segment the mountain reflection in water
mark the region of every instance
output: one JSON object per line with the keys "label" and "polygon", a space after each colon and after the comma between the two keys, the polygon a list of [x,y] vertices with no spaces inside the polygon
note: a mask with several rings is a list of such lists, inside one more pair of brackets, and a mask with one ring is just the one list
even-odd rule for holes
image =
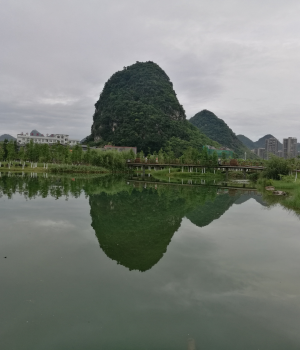
{"label": "mountain reflection in water", "polygon": [[198,227],[205,227],[222,215],[235,203],[243,202],[252,198],[261,199],[255,192],[251,194],[235,190],[224,193],[216,188],[202,187],[195,188],[178,186],[148,185],[145,189],[140,183],[138,187],[134,187],[130,184],[131,191],[123,191],[109,196],[105,193],[90,196],[89,202],[91,207],[92,226],[99,241],[100,246],[108,257],[131,270],[145,271],[151,269],[163,256],[175,232],[179,229],[182,220],[185,216]]}
{"label": "mountain reflection in water", "polygon": [[57,199],[63,197],[67,200],[69,196],[77,197],[84,193],[89,198],[91,223],[102,250],[111,259],[131,270],[147,271],[157,264],[164,254],[174,234],[179,228],[184,217],[188,218],[192,223],[199,227],[204,227],[220,217],[234,204],[241,204],[252,198],[261,204],[265,205],[261,197],[254,191],[232,190],[223,190],[216,187],[188,187],[178,185],[174,186],[138,183],[127,183],[123,178],[107,177],[75,178],[64,176],[34,177],[13,175],[0,177],[0,196],[6,195],[9,199],[17,192],[23,194],[28,200],[37,196],[47,197],[51,196]]}

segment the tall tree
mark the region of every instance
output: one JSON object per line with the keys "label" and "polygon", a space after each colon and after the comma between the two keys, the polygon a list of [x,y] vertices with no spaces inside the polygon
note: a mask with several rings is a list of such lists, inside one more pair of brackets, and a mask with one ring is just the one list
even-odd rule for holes
{"label": "tall tree", "polygon": [[25,157],[25,152],[24,147],[20,147],[20,149],[18,153],[18,158],[22,161],[24,161]]}
{"label": "tall tree", "polygon": [[34,151],[34,143],[32,139],[31,139],[29,143],[26,145],[26,149],[25,154],[26,159],[32,162],[34,161],[35,152]]}
{"label": "tall tree", "polygon": [[4,160],[8,159],[7,158],[7,155],[8,151],[7,150],[7,146],[9,141],[6,139],[5,139],[3,143],[4,156]]}

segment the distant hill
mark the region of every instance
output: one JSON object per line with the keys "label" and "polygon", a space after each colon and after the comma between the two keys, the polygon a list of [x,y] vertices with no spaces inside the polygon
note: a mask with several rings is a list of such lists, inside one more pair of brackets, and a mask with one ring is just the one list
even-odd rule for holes
{"label": "distant hill", "polygon": [[[259,139],[259,140],[254,142],[245,136],[243,135],[237,135],[237,136],[241,142],[243,142],[244,145],[248,147],[251,146],[250,150],[251,149],[260,148],[265,148],[265,140],[269,139],[270,138],[277,138],[270,134],[267,134]],[[279,145],[278,149],[281,150],[282,150],[282,143],[278,140],[279,141]]]}
{"label": "distant hill", "polygon": [[[265,140],[269,139],[270,138],[276,138],[277,140],[277,138],[270,134],[268,134],[264,136],[259,139],[258,141],[254,142],[255,146],[255,148],[265,148]],[[282,148],[282,143],[278,140],[279,142],[279,144],[278,149],[281,150]]]}
{"label": "distant hill", "polygon": [[232,149],[240,157],[244,157],[245,152],[247,152],[248,157],[255,157],[246,146],[239,140],[235,134],[223,120],[219,118],[213,113],[207,110],[202,110],[189,120],[191,124],[195,126],[203,133],[208,137],[213,140],[217,142],[223,146]]}
{"label": "distant hill", "polygon": [[4,141],[6,138],[8,141],[13,140],[13,141],[17,139],[12,136],[8,134],[4,134],[0,136],[0,141]]}
{"label": "distant hill", "polygon": [[172,83],[166,73],[154,62],[147,62],[138,62],[113,74],[105,84],[99,99],[96,103],[90,140],[104,144],[109,142],[117,146],[134,146],[145,153],[157,151],[166,147],[173,149],[177,157],[178,149],[182,151],[189,146],[202,150],[205,144],[218,145],[186,120],[185,112],[176,95]]}

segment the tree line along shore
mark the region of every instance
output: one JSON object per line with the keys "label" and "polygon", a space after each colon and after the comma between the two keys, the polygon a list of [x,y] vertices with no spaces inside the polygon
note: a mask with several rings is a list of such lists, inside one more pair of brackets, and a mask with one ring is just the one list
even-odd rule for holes
{"label": "tree line along shore", "polygon": [[[209,155],[206,148],[200,152],[193,148],[189,148],[183,152],[182,156],[175,158],[173,153],[161,150],[156,153],[146,155],[142,152],[135,155],[133,151],[123,152],[119,152],[111,150],[105,151],[98,149],[92,149],[88,147],[86,151],[83,151],[81,146],[77,145],[71,148],[58,144],[52,146],[29,143],[24,147],[18,148],[15,142],[11,141],[0,144],[0,172],[27,172],[42,173],[47,172],[60,174],[65,173],[100,174],[106,174],[110,173],[127,174],[128,170],[127,164],[128,160],[133,161],[138,158],[144,162],[148,162],[154,164],[178,163],[178,168],[176,167],[172,170],[171,174],[166,171],[156,172],[156,176],[165,177],[169,176],[188,177],[193,176],[218,177],[223,176],[221,169],[220,162],[216,154]],[[287,159],[279,158],[274,156],[269,160],[250,160],[247,165],[264,165],[264,170],[258,173],[254,173],[246,174],[246,178],[254,182],[260,191],[267,186],[274,186],[280,190],[286,191],[289,197],[284,200],[288,203],[289,208],[300,209],[300,183],[297,170],[300,168],[300,158]],[[200,166],[215,166],[219,171],[214,172],[209,170],[204,174],[189,173],[187,166],[182,174],[182,165],[190,163],[197,164]],[[243,177],[244,173],[234,172],[229,172],[231,178],[236,178]],[[230,160],[223,156],[222,164],[227,164]],[[236,161],[244,165],[248,162],[241,159]],[[266,193],[269,202],[272,197],[272,193]],[[147,170],[148,173],[152,171]]]}

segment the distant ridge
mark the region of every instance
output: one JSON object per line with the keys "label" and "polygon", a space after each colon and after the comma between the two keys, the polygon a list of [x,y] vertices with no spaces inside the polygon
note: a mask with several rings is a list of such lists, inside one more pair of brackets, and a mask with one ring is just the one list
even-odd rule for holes
{"label": "distant ridge", "polygon": [[[278,149],[281,150],[283,149],[283,146],[281,142],[277,138],[270,134],[267,134],[259,139],[258,141],[254,142],[245,136],[243,135],[237,135],[238,139],[246,146],[249,148],[251,146],[250,150],[251,149],[260,148],[265,148],[265,140],[271,138],[275,138],[279,141],[279,145]],[[297,146],[298,152],[300,152],[300,144],[298,141]]]}
{"label": "distant ridge", "polygon": [[8,141],[13,140],[13,141],[17,139],[12,136],[8,134],[4,134],[0,136],[0,141],[4,141],[6,138]]}
{"label": "distant ridge", "polygon": [[43,134],[38,131],[34,129],[35,130],[32,130],[29,134],[29,135],[34,136],[42,136]]}
{"label": "distant ridge", "polygon": [[255,146],[255,148],[265,148],[265,140],[266,140],[270,138],[276,138],[279,142],[278,149],[281,150],[282,148],[282,143],[274,136],[270,134],[268,134],[264,136],[259,139],[258,141],[254,142]]}
{"label": "distant ridge", "polygon": [[259,139],[259,140],[254,142],[245,136],[243,135],[237,135],[237,136],[242,143],[246,146],[251,149],[260,148],[265,148],[265,140],[266,140],[270,138],[275,138],[279,141],[279,145],[278,149],[281,150],[282,150],[282,143],[274,136],[270,134],[267,134]]}

